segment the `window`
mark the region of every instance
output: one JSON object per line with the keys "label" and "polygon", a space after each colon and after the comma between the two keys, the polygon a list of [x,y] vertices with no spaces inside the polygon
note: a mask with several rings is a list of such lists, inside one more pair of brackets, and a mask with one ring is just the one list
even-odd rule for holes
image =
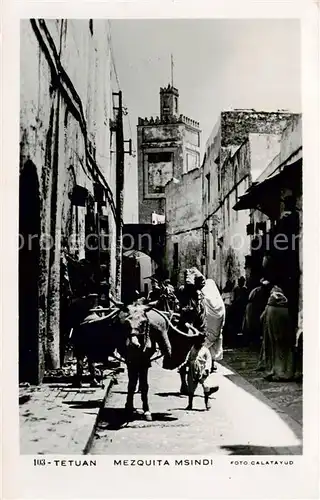
{"label": "window", "polygon": [[176,96],[174,100],[175,109],[175,113],[178,113],[178,99]]}
{"label": "window", "polygon": [[227,224],[229,228],[230,225],[230,196],[228,196],[227,199]]}
{"label": "window", "polygon": [[109,220],[108,216],[99,215],[98,220],[99,228],[98,226],[99,237],[100,264],[106,265],[110,273],[110,240],[109,242],[110,235]]}
{"label": "window", "polygon": [[165,190],[165,185],[173,178],[173,153],[159,150],[160,151],[148,152],[144,155],[145,181],[145,197],[161,198],[164,196]]}
{"label": "window", "polygon": [[192,152],[187,152],[186,158],[187,160],[187,172],[188,172],[195,169],[199,167],[199,157],[198,153]]}
{"label": "window", "polygon": [[179,261],[178,256],[179,249],[178,247],[178,243],[174,243],[174,247],[173,262],[173,266],[175,270],[177,270]]}
{"label": "window", "polygon": [[207,182],[207,198],[209,204],[211,200],[211,175],[209,172],[206,176]]}
{"label": "window", "polygon": [[218,164],[217,168],[218,182],[218,193],[220,194],[221,189],[220,174],[220,168]]}
{"label": "window", "polygon": [[212,231],[213,245],[213,249],[212,256],[213,260],[216,260],[216,232],[214,227],[213,226]]}
{"label": "window", "polygon": [[207,256],[208,254],[207,250],[208,246],[208,225],[206,224],[205,223],[203,232],[202,237],[203,237],[202,248],[202,252],[204,256]]}
{"label": "window", "polygon": [[[238,194],[239,196],[238,189],[238,167],[237,163],[235,163],[234,176],[235,195],[235,203],[239,202],[238,201]],[[238,211],[236,211],[236,221],[238,221]]]}

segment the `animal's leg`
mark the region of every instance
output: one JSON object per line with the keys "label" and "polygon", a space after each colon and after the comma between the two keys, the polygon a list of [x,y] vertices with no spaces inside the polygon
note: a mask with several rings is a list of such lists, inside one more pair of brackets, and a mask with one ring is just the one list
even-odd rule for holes
{"label": "animal's leg", "polygon": [[134,394],[136,389],[138,378],[138,369],[136,366],[132,366],[130,363],[127,365],[128,375],[128,391],[126,403],[126,410],[131,411],[133,411],[134,407],[133,400],[134,402]]}
{"label": "animal's leg", "polygon": [[98,387],[99,385],[99,384],[96,378],[96,373],[95,364],[91,358],[88,358],[88,365],[91,378],[91,387]]}
{"label": "animal's leg", "polygon": [[209,393],[205,391],[204,392],[204,396],[206,409],[209,410],[210,410],[211,406],[209,399]]}
{"label": "animal's leg", "polygon": [[148,367],[142,367],[139,371],[139,378],[141,390],[141,398],[143,406],[143,410],[146,420],[152,420],[152,417],[149,409],[148,398],[148,391],[149,387],[148,382]]}
{"label": "animal's leg", "polygon": [[77,353],[76,356],[77,361],[76,374],[74,378],[73,386],[76,387],[81,387],[82,385],[83,370],[84,360],[84,355]]}
{"label": "animal's leg", "polygon": [[192,410],[193,408],[193,402],[194,394],[198,384],[193,378],[193,374],[191,369],[189,369],[188,374],[188,385],[187,389],[188,391],[188,405],[186,409],[188,410]]}
{"label": "animal's leg", "polygon": [[182,395],[186,395],[188,394],[187,375],[187,370],[185,366],[182,366],[179,371],[181,382],[181,384],[180,391]]}

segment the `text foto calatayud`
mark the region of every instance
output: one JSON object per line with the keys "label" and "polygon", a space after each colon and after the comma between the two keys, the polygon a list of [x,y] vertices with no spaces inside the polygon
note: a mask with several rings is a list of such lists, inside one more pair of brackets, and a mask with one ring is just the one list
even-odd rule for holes
{"label": "text foto calatayud", "polygon": [[173,460],[161,459],[120,459],[118,460],[114,459],[113,464],[115,466],[149,466],[153,467],[162,466],[213,466],[214,463],[212,459],[177,459]]}
{"label": "text foto calatayud", "polygon": [[294,464],[294,462],[289,460],[238,460],[234,461],[231,461],[229,465],[240,466],[255,465],[266,466],[273,465],[271,466],[276,466],[281,465],[290,466]]}

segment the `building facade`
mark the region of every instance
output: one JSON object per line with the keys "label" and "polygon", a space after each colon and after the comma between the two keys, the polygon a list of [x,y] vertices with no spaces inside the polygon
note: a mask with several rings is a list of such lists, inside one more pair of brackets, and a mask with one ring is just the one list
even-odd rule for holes
{"label": "building facade", "polygon": [[165,213],[165,185],[174,178],[179,180],[183,174],[200,167],[200,134],[199,123],[184,116],[179,111],[179,91],[170,85],[160,89],[160,116],[149,118],[139,118],[137,130],[138,167],[139,223],[152,223],[156,215],[164,217]]}
{"label": "building facade", "polygon": [[[302,224],[303,220],[302,207],[302,164],[303,160],[302,147],[302,115],[293,115],[281,135],[279,154],[268,164],[255,183],[239,200],[235,207],[239,213],[250,210],[250,222],[252,229],[252,237],[250,253],[250,271],[256,275],[256,284],[263,274],[271,274],[272,280],[276,280],[288,297],[293,320],[297,330],[297,338],[302,332],[302,312],[303,306],[302,295]],[[267,268],[264,264],[264,259],[267,255],[269,262]]]}
{"label": "building facade", "polygon": [[61,345],[65,334],[64,313],[68,296],[76,292],[68,271],[68,262],[78,262],[85,258],[98,271],[102,263],[112,292],[116,286],[116,128],[117,117],[114,111],[117,96],[113,95],[109,31],[107,21],[38,19],[21,21],[20,200],[19,305],[19,350],[20,380],[35,383],[41,382],[45,369],[58,368],[62,362]]}
{"label": "building facade", "polygon": [[250,210],[245,210],[238,213],[232,210],[238,199],[256,180],[269,162],[279,153],[281,134],[293,114],[286,112],[257,112],[253,110],[238,110],[222,112],[207,142],[202,174],[203,247],[203,270],[207,276],[215,279],[219,287],[223,289],[227,281],[236,282],[237,278],[246,274],[246,257],[250,252],[251,237],[250,232]]}
{"label": "building facade", "polygon": [[172,283],[176,285],[183,283],[183,273],[186,268],[195,266],[199,269],[201,268],[202,246],[202,172],[200,167],[195,169],[182,175],[179,181],[173,180],[168,182],[165,189],[166,203],[166,267],[169,273]]}

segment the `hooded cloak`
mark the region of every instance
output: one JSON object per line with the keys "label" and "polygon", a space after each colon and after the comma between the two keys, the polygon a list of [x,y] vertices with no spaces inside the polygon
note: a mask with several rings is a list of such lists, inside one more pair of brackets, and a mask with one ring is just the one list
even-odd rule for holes
{"label": "hooded cloak", "polygon": [[219,291],[213,279],[207,279],[204,287],[202,290],[206,310],[207,328],[207,336],[206,345],[209,349],[213,360],[220,361],[223,357],[222,330],[225,320],[225,306]]}

